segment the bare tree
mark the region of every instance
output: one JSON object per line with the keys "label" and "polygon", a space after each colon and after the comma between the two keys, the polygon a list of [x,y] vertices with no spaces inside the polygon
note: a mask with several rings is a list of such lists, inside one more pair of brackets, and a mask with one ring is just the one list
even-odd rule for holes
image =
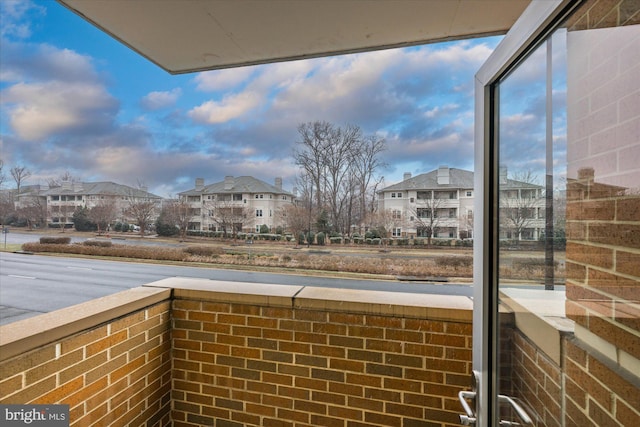
{"label": "bare tree", "polygon": [[192,208],[186,198],[181,198],[181,199],[170,201],[163,209],[164,217],[164,221],[177,227],[179,231],[181,240],[185,238],[189,225],[190,221],[193,216]]}
{"label": "bare tree", "polygon": [[326,210],[329,214],[330,226],[334,231],[348,232],[356,216],[360,222],[364,215],[367,187],[371,184],[378,169],[385,165],[377,158],[385,148],[384,140],[376,137],[365,137],[358,126],[348,125],[341,128],[326,122],[317,121],[299,125],[298,130],[300,137],[293,154],[296,163],[301,169],[301,175],[308,183],[300,188],[306,188],[309,196],[316,208]]}
{"label": "bare tree", "polygon": [[367,212],[367,194],[370,188],[373,188],[372,196],[375,196],[375,190],[383,178],[381,177],[376,177],[377,172],[382,168],[386,167],[386,163],[380,159],[380,154],[386,150],[386,141],[382,138],[371,136],[363,139],[361,145],[354,154],[353,163],[354,173],[353,175],[356,181],[358,188],[358,222],[362,221],[365,217]]}
{"label": "bare tree", "polygon": [[46,206],[42,202],[40,198],[30,198],[22,207],[17,210],[18,217],[26,222],[29,229],[31,230],[36,225],[43,225],[46,221]]}
{"label": "bare tree", "polygon": [[2,188],[2,186],[5,180],[6,180],[6,176],[4,170],[4,162],[1,158],[0,160],[0,188]]}
{"label": "bare tree", "polygon": [[31,176],[31,172],[24,166],[17,166],[12,168],[10,172],[16,184],[16,197],[19,197],[22,184]]}
{"label": "bare tree", "polygon": [[109,225],[116,217],[117,213],[116,204],[113,199],[106,199],[100,201],[97,205],[93,207],[89,210],[88,215],[89,220],[96,224],[98,228],[98,234],[102,234],[102,232],[106,231]]}
{"label": "bare tree", "polygon": [[59,176],[61,177],[55,178],[51,178],[47,180],[47,183],[50,188],[62,186],[62,182],[76,182],[80,180],[78,179],[72,175],[69,171],[65,171],[64,173]]}
{"label": "bare tree", "polygon": [[147,197],[145,189],[132,190],[128,196],[128,204],[124,209],[124,213],[135,221],[140,228],[139,233],[143,238],[148,226],[154,218],[156,213],[157,207],[156,201],[148,197]]}
{"label": "bare tree", "polygon": [[309,211],[304,205],[292,204],[280,207],[276,213],[279,217],[279,221],[283,226],[284,230],[294,235],[293,243],[297,243],[297,239],[298,235],[308,229],[310,223],[308,220]]}
{"label": "bare tree", "polygon": [[217,195],[214,200],[208,201],[204,206],[211,218],[218,228],[222,229],[225,238],[230,234],[235,240],[237,237],[237,233],[253,225],[253,220],[255,213],[253,212],[243,204],[239,204],[238,201],[234,200],[231,194]]}
{"label": "bare tree", "polygon": [[521,171],[512,175],[513,179],[502,182],[500,193],[500,222],[504,229],[510,231],[513,239],[517,243],[522,240],[524,231],[531,228],[536,221],[539,215],[539,211],[544,205],[541,191],[542,187],[536,184],[537,177],[530,171]]}
{"label": "bare tree", "polygon": [[442,220],[441,214],[439,211],[443,205],[443,199],[436,197],[433,191],[425,191],[422,197],[418,197],[414,206],[410,211],[411,215],[414,219],[418,237],[427,237],[427,242],[430,246],[434,236]]}
{"label": "bare tree", "polygon": [[9,191],[0,192],[0,223],[5,224],[9,219],[15,212],[15,206],[12,193]]}

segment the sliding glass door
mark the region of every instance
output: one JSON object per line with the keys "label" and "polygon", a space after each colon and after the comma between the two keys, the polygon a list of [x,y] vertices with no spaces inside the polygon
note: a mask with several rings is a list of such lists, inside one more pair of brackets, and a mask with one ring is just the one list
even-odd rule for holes
{"label": "sliding glass door", "polygon": [[640,14],[638,1],[534,1],[476,76],[476,194],[480,194],[476,214],[474,322],[474,389],[459,396],[465,408],[462,424],[561,426],[640,425],[640,240]]}

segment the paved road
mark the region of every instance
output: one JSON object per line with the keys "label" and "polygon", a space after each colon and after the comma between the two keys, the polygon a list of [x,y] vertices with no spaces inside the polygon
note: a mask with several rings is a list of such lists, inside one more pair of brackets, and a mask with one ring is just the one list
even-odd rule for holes
{"label": "paved road", "polygon": [[150,264],[19,254],[0,252],[0,324],[4,324],[76,304],[169,277],[191,277],[217,280],[342,288],[471,296],[472,289],[471,285],[455,284],[433,284],[414,282],[409,283],[390,281],[342,279],[256,272]]}

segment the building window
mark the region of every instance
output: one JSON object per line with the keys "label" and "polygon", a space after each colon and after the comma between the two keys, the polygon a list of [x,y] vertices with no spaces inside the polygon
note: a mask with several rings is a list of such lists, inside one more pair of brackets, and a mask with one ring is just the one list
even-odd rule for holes
{"label": "building window", "polygon": [[401,219],[402,213],[400,210],[393,210],[392,215],[393,219]]}
{"label": "building window", "polygon": [[393,228],[392,232],[392,236],[395,237],[400,237],[401,235],[401,228]]}
{"label": "building window", "polygon": [[428,200],[432,198],[432,192],[430,191],[418,191],[417,194],[417,199],[420,200]]}
{"label": "building window", "polygon": [[243,200],[242,198],[242,194],[241,194],[235,193],[237,194],[233,194],[233,201],[239,201]]}
{"label": "building window", "polygon": [[396,193],[391,193],[391,197],[394,198],[396,197]]}
{"label": "building window", "polygon": [[472,191],[466,191],[466,195],[467,197],[471,197],[472,195]]}
{"label": "building window", "polygon": [[256,212],[256,217],[261,217],[263,216],[263,212],[262,209],[257,209]]}

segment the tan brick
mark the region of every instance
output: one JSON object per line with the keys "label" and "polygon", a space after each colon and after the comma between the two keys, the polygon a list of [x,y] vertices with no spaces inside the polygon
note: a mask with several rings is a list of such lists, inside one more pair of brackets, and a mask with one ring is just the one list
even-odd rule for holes
{"label": "tan brick", "polygon": [[279,395],[295,399],[302,400],[309,400],[311,391],[308,389],[297,387],[279,386],[278,391]]}
{"label": "tan brick", "polygon": [[308,412],[318,414],[327,414],[327,405],[315,402],[306,399],[304,400],[294,400],[294,409],[305,412]]}
{"label": "tan brick", "polygon": [[359,397],[352,395],[348,397],[348,406],[351,408],[359,408],[364,410],[371,411],[382,412],[384,409],[384,403],[380,401],[376,401],[371,399]]}
{"label": "tan brick", "polygon": [[386,352],[391,352],[400,353],[404,351],[406,347],[416,345],[411,343],[404,343],[396,341],[381,340],[371,339],[366,339],[366,348],[369,350],[374,350]]}
{"label": "tan brick", "polygon": [[364,321],[365,317],[364,315],[347,313],[335,312],[329,312],[329,323],[345,324],[352,325],[364,325]]}
{"label": "tan brick", "polygon": [[609,269],[613,267],[614,261],[613,257],[614,253],[613,249],[589,244],[584,244],[568,241],[566,249],[566,258],[581,264],[587,264]]}
{"label": "tan brick", "polygon": [[[107,378],[103,378],[80,389],[63,400],[63,403],[71,406],[72,407],[83,403],[91,397],[95,395],[104,389],[108,384]],[[44,403],[50,403],[49,401]]]}
{"label": "tan brick", "polygon": [[130,336],[130,338],[125,341],[119,343],[110,347],[109,350],[109,357],[112,358],[116,357],[121,354],[129,351],[145,343],[146,338],[144,333],[140,333],[135,336]]}
{"label": "tan brick", "polygon": [[84,384],[84,379],[81,377],[75,379],[55,388],[52,390],[33,400],[34,404],[59,403],[63,403],[66,401],[64,399],[75,391],[80,389]]}
{"label": "tan brick", "polygon": [[272,329],[277,329],[278,325],[278,319],[259,317],[247,317],[247,326]]}
{"label": "tan brick", "polygon": [[354,361],[339,359],[330,359],[329,366],[332,369],[341,370],[347,372],[356,372],[363,373],[365,369],[365,363],[360,361]]}
{"label": "tan brick", "polygon": [[247,412],[254,414],[260,415],[261,416],[274,417],[276,413],[276,409],[274,407],[268,406],[261,404],[255,404],[248,401],[245,406]]}
{"label": "tan brick", "polygon": [[30,369],[25,372],[25,381],[27,385],[37,382],[46,377],[57,374],[58,371],[67,367],[67,366],[75,364],[82,360],[83,354],[82,349],[78,349],[71,352]]}
{"label": "tan brick", "polygon": [[310,354],[311,350],[311,345],[306,343],[287,342],[283,341],[284,342],[279,342],[277,350],[284,352],[299,353],[306,354]]}
{"label": "tan brick", "polygon": [[277,412],[277,416],[282,419],[287,420],[295,421],[297,426],[299,422],[300,423],[310,423],[310,415],[307,411],[303,410],[293,410],[282,408],[278,408]]}
{"label": "tan brick", "polygon": [[334,346],[326,345],[311,345],[311,354],[315,355],[320,356],[335,358],[345,358],[346,352],[347,350],[344,348]]}
{"label": "tan brick", "polygon": [[200,310],[204,312],[221,313],[231,313],[231,304],[227,303],[211,302],[203,302],[197,305],[193,310]]}
{"label": "tan brick", "polygon": [[145,312],[142,310],[126,316],[120,319],[115,320],[110,323],[110,334],[114,335],[118,332],[129,327],[134,324],[141,322],[145,319]]}
{"label": "tan brick", "polygon": [[84,359],[80,362],[73,365],[65,369],[60,368],[59,375],[59,379],[61,383],[65,383],[70,380],[74,378],[82,375],[86,372],[95,368],[107,362],[107,356],[106,352],[102,352],[92,357]]}
{"label": "tan brick", "polygon": [[640,425],[640,413],[637,407],[635,410],[626,403],[621,396],[617,396],[616,409],[616,418],[619,423],[624,426],[629,426]]}
{"label": "tan brick", "polygon": [[360,338],[331,335],[329,338],[329,345],[333,346],[342,347],[364,349],[364,339]]}
{"label": "tan brick", "polygon": [[[617,250],[616,253],[616,270],[617,272],[629,275],[640,278],[640,254]],[[636,302],[640,299],[640,295],[636,298]]]}
{"label": "tan brick", "polygon": [[85,345],[98,340],[107,336],[107,327],[106,325],[78,335],[76,335],[70,338],[66,339],[60,343],[61,347],[61,353],[67,353],[81,347],[85,346]]}
{"label": "tan brick", "polygon": [[49,345],[25,354],[23,354],[8,360],[0,363],[0,378],[7,378],[11,376],[25,371],[55,358],[56,354],[55,345]]}
{"label": "tan brick", "polygon": [[328,415],[344,420],[351,420],[362,421],[364,417],[363,411],[347,407],[337,406],[328,406]]}
{"label": "tan brick", "polygon": [[89,371],[85,375],[85,379],[88,385],[89,384],[101,378],[110,374],[114,370],[118,367],[125,364],[127,360],[127,354],[122,354],[114,359]]}
{"label": "tan brick", "polygon": [[402,427],[402,418],[397,416],[387,415],[379,413],[365,412],[365,422],[375,425],[383,425],[393,427]]}
{"label": "tan brick", "polygon": [[346,335],[348,326],[347,325],[326,323],[313,323],[312,328],[312,332],[319,333],[329,335]]}
{"label": "tan brick", "polygon": [[424,343],[424,333],[420,332],[400,330],[391,329],[387,329],[385,332],[385,339],[405,342],[418,343]]}
{"label": "tan brick", "polygon": [[335,382],[331,382],[327,385],[329,385],[329,391],[333,393],[343,394],[349,396],[353,396],[364,397],[364,388],[359,385],[340,383]]}

